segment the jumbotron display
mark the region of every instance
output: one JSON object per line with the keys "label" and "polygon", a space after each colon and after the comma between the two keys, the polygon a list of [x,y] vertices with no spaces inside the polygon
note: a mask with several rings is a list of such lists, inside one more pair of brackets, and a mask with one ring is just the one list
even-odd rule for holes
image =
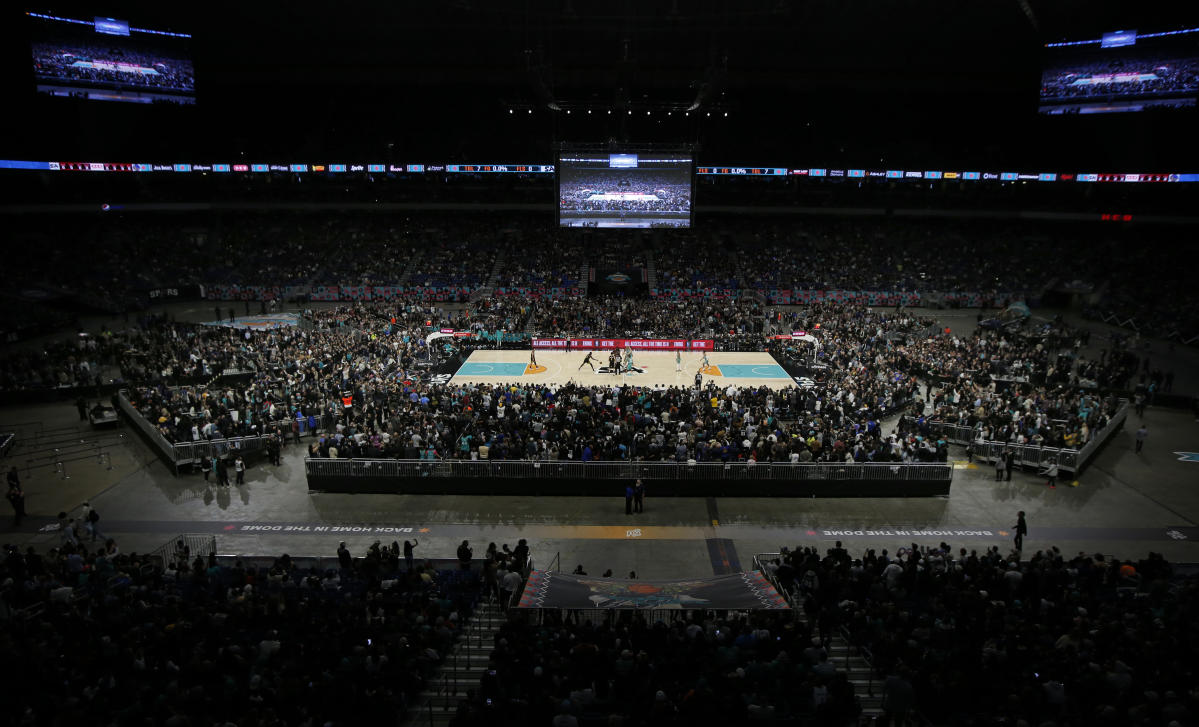
{"label": "jumbotron display", "polygon": [[196,101],[194,71],[190,55],[188,34],[132,27],[127,20],[103,17],[84,19],[60,17],[36,13],[27,13],[31,26],[32,58],[38,93],[53,96],[150,104],[155,103],[192,104]]}
{"label": "jumbotron display", "polygon": [[559,224],[563,227],[622,228],[649,228],[653,227],[690,228],[692,209],[692,159],[690,155],[654,152],[646,153],[602,153],[588,152],[559,157]]}
{"label": "jumbotron display", "polygon": [[1039,113],[1049,115],[1135,112],[1150,109],[1195,107],[1199,91],[1199,28],[1143,33],[1133,30],[1122,30],[1105,33],[1101,38],[1047,44],[1040,93]]}

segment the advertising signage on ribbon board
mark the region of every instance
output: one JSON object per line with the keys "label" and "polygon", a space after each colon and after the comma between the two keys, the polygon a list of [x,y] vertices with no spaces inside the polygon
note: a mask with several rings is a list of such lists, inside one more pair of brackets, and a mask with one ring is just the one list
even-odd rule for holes
{"label": "advertising signage on ribbon board", "polygon": [[714,350],[714,340],[664,339],[595,339],[573,338],[569,339],[555,338],[533,338],[532,347],[537,349],[610,350],[628,348],[645,351],[703,350],[710,351]]}

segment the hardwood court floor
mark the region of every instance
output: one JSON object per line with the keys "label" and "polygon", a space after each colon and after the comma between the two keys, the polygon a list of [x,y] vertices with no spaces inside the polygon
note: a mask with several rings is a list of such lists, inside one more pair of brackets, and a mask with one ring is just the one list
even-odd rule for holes
{"label": "hardwood court floor", "polygon": [[[693,386],[696,372],[701,369],[703,357],[702,352],[683,352],[681,371],[676,371],[676,352],[635,352],[633,358],[634,372],[618,374],[607,373],[608,351],[596,351],[592,358],[596,371],[582,364],[587,354],[583,351],[536,351],[537,368],[530,367],[530,352],[513,350],[476,350],[461,366],[452,379],[452,383],[487,383],[518,382],[532,384],[560,386],[572,382],[587,385],[604,385],[621,384],[658,387]],[[711,352],[707,354],[709,366],[703,369],[703,384],[713,382],[722,386],[787,388],[797,385],[772,356],[763,352]]]}

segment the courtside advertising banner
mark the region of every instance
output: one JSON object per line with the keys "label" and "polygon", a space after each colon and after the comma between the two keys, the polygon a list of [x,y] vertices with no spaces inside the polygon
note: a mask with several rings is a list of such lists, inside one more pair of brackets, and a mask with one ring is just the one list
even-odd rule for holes
{"label": "courtside advertising banner", "polygon": [[569,339],[559,338],[533,338],[532,347],[536,349],[583,350],[607,350],[628,348],[649,351],[697,350],[710,351],[714,350],[714,340],[662,339],[596,339],[574,338]]}

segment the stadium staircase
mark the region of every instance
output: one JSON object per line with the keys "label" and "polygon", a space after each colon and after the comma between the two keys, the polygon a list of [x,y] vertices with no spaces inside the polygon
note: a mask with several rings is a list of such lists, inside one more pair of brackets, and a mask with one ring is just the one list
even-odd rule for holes
{"label": "stadium staircase", "polygon": [[583,289],[584,295],[586,292],[588,283],[590,279],[590,273],[591,267],[585,260],[580,269],[579,281],[578,285]]}
{"label": "stadium staircase", "polygon": [[[838,672],[846,674],[862,709],[858,722],[859,725],[871,725],[881,721],[883,713],[883,695],[882,680],[876,674],[867,656],[849,642],[847,631],[837,630],[829,634],[820,634],[818,625],[813,625],[812,633],[823,641],[827,639],[829,660]],[[779,557],[779,553],[756,554],[753,559],[755,570],[760,571],[785,599],[792,610],[796,621],[809,624],[798,590],[786,591],[765,567],[766,562]],[[925,724],[917,719],[913,719],[912,725]]]}
{"label": "stadium staircase", "polygon": [[486,285],[493,288],[497,287],[499,282],[500,276],[506,261],[506,251],[501,248],[497,253],[495,260]]}
{"label": "stadium staircase", "polygon": [[445,656],[438,671],[429,681],[417,702],[419,706],[404,721],[404,727],[441,727],[449,725],[456,713],[460,701],[468,698],[468,692],[478,692],[495,643],[495,636],[508,618],[496,599],[488,599],[477,604],[473,614],[460,634],[452,651]]}
{"label": "stadium staircase", "polygon": [[413,256],[408,259],[407,264],[402,275],[396,285],[403,287],[408,285],[412,275],[416,271],[418,264],[422,258],[422,253],[418,251]]}
{"label": "stadium staircase", "polygon": [[883,687],[882,680],[876,676],[870,662],[841,634],[832,636],[828,647],[829,659],[836,667],[838,672],[845,673],[862,708],[858,724],[871,724],[882,719],[883,711]]}
{"label": "stadium staircase", "polygon": [[734,264],[734,274],[739,290],[746,291],[749,289],[745,276],[743,263],[740,255],[733,256]]}
{"label": "stadium staircase", "polygon": [[646,253],[646,270],[648,287],[651,291],[657,289],[657,280],[655,256],[652,247],[647,247],[645,251]]}
{"label": "stadium staircase", "polygon": [[491,271],[485,285],[471,292],[468,298],[468,302],[473,303],[490,297],[496,291],[506,258],[506,252],[501,249],[497,254]]}

